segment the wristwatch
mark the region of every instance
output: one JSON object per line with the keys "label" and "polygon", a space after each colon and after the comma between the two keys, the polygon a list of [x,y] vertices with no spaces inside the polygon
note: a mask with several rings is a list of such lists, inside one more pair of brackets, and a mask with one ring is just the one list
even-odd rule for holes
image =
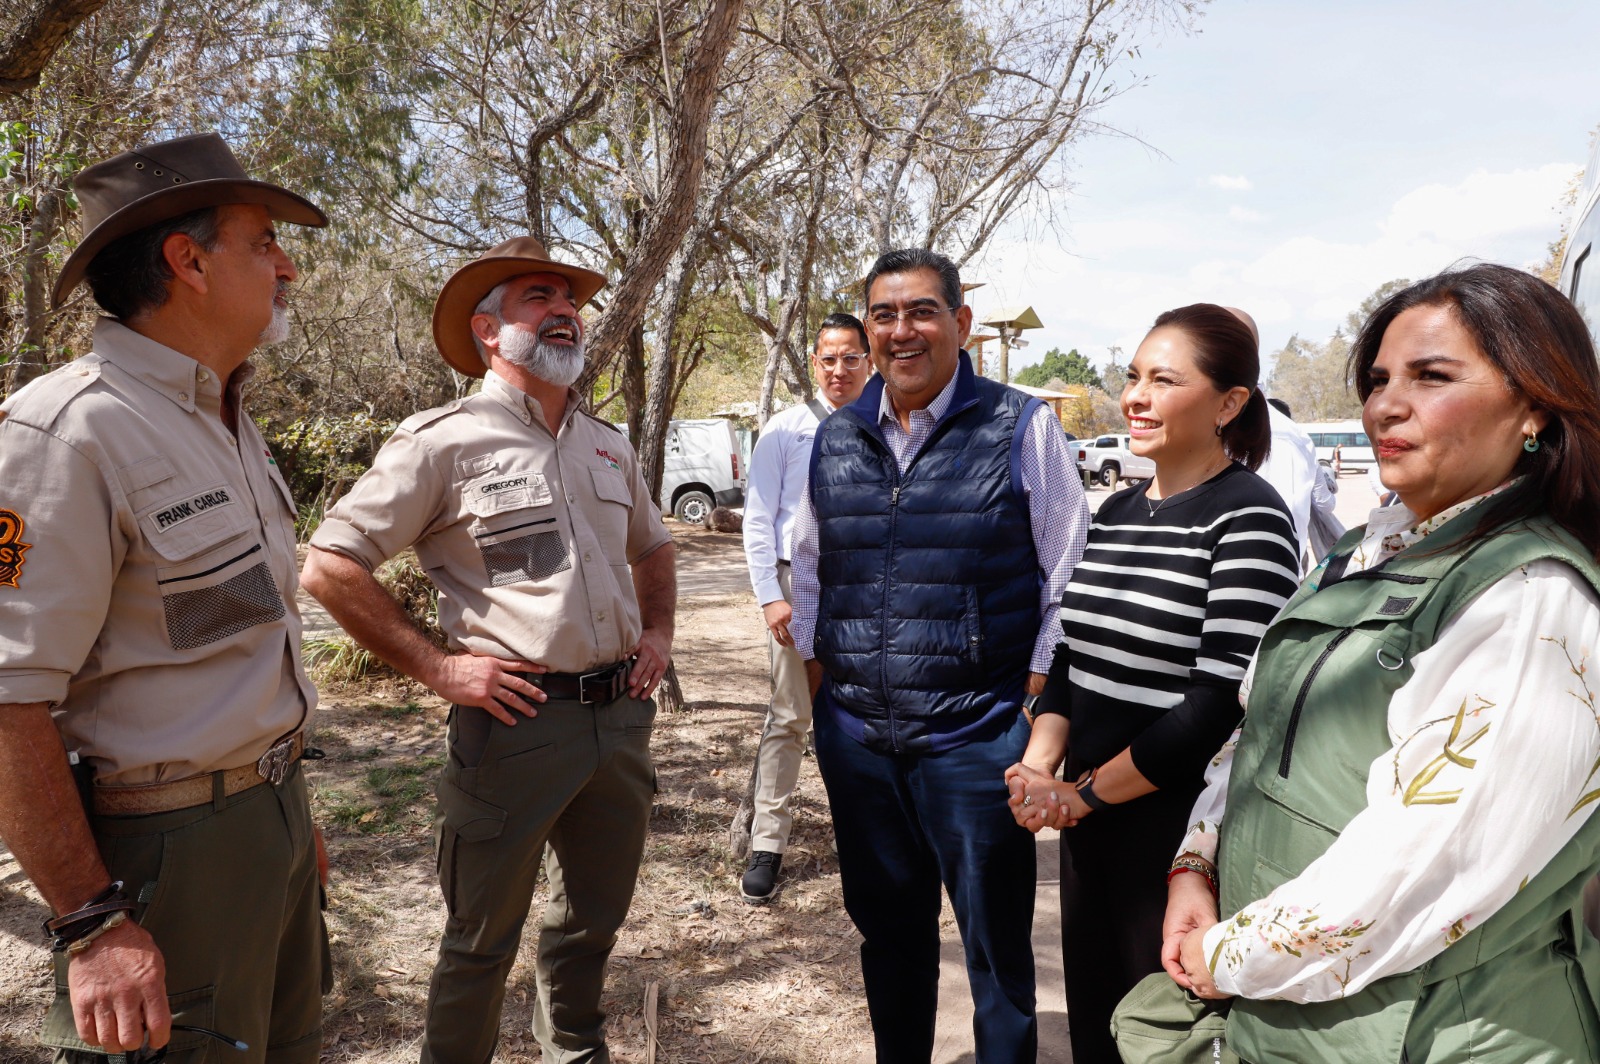
{"label": "wristwatch", "polygon": [[1097,768],[1091,768],[1077,781],[1076,786],[1079,795],[1087,806],[1094,811],[1100,811],[1108,808],[1110,804],[1096,795],[1093,789],[1093,784]]}

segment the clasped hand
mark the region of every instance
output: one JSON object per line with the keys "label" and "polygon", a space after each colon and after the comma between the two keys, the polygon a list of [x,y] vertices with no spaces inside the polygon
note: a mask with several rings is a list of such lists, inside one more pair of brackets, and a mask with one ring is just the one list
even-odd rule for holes
{"label": "clasped hand", "polygon": [[1018,825],[1036,834],[1042,827],[1071,828],[1091,812],[1073,785],[1057,779],[1051,774],[1019,761],[1005,771],[1005,779],[1009,793],[1008,804]]}

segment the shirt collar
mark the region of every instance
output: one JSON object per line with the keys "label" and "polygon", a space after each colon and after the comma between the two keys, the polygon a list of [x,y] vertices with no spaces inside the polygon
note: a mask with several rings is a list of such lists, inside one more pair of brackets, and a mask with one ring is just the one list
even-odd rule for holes
{"label": "shirt collar", "polygon": [[[141,334],[112,318],[102,317],[94,324],[93,349],[95,353],[146,384],[191,414],[201,402],[213,408],[219,407],[226,382],[218,380],[216,374],[191,357]],[[233,374],[234,386],[241,387],[254,375],[255,368],[246,361]]]}
{"label": "shirt collar", "polygon": [[1454,505],[1421,522],[1402,501],[1376,508],[1370,512],[1365,534],[1352,555],[1347,571],[1354,572],[1373,567],[1426,538],[1452,520],[1508,489],[1516,481],[1513,479],[1481,494]]}
{"label": "shirt collar", "polygon": [[[924,409],[911,411],[911,417],[925,417],[937,423],[951,406],[961,374],[959,364],[956,371],[946,385]],[[880,426],[886,420],[899,423],[888,389],[885,385],[880,398],[879,419]]]}
{"label": "shirt collar", "polygon": [[[487,369],[483,381],[482,392],[501,403],[525,424],[531,424],[535,421],[544,424],[542,409],[535,407],[533,398],[500,376],[491,369]],[[569,388],[567,402],[562,424],[566,424],[580,408],[580,397],[576,390]]]}

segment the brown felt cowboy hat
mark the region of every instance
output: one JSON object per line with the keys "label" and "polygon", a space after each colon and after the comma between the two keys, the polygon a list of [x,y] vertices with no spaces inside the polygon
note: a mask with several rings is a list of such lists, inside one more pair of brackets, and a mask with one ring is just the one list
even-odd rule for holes
{"label": "brown felt cowboy hat", "polygon": [[602,274],[583,268],[552,261],[542,243],[534,237],[524,236],[505,241],[456,271],[446,283],[437,300],[433,316],[433,331],[437,347],[447,363],[466,376],[483,377],[486,367],[473,340],[470,322],[477,306],[490,291],[505,280],[531,273],[550,273],[563,277],[571,284],[573,304],[581,309],[607,282]]}
{"label": "brown felt cowboy hat", "polygon": [[84,237],[63,266],[53,293],[53,305],[59,306],[83,278],[90,263],[99,252],[119,238],[200,209],[231,204],[256,204],[266,207],[274,219],[315,227],[326,226],[327,216],[309,201],[276,185],[251,179],[219,135],[207,132],[140,147],[84,168],[73,181],[83,213]]}

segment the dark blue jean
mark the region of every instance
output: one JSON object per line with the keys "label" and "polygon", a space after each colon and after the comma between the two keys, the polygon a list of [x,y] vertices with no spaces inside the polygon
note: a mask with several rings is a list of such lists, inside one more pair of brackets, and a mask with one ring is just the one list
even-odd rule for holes
{"label": "dark blue jean", "polygon": [[1030,731],[1020,712],[1012,726],[995,738],[936,753],[893,755],[875,753],[844,733],[830,711],[815,713],[815,751],[833,815],[846,909],[865,940],[861,948],[862,969],[879,1064],[928,1064],[933,1050],[939,971],[940,885],[947,887],[964,946],[975,1009],[974,1026],[977,1064],[1032,1064],[1036,1057],[1035,974],[1031,942],[1036,874],[1035,837],[1015,823],[1008,806],[1003,771],[1022,756]]}

